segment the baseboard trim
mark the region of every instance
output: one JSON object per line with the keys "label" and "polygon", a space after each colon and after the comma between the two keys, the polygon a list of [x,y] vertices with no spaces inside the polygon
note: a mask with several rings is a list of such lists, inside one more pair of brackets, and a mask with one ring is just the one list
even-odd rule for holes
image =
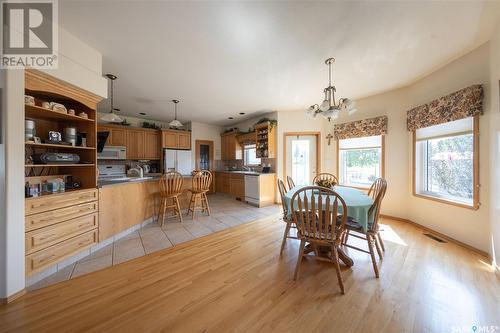
{"label": "baseboard trim", "polygon": [[0,298],[0,305],[5,305],[19,298],[27,293],[27,289],[23,289],[18,292],[17,292],[12,295],[5,298]]}
{"label": "baseboard trim", "polygon": [[427,227],[408,219],[393,216],[382,214],[380,214],[381,217],[411,224],[415,226],[433,234],[438,237],[442,238],[450,242],[457,244],[485,257],[488,259],[491,264],[492,260],[489,254],[485,252],[467,244],[453,238],[444,234]]}

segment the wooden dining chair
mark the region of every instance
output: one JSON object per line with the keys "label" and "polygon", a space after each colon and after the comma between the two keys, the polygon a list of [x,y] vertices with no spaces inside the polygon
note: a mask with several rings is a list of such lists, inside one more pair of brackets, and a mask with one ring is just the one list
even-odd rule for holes
{"label": "wooden dining chair", "polygon": [[332,262],[336,269],[338,281],[342,294],[344,294],[344,286],[341,274],[338,251],[341,244],[342,237],[346,229],[347,211],[347,207],[345,202],[340,195],[333,190],[317,186],[307,186],[297,191],[292,197],[290,206],[292,210],[292,214],[293,220],[297,227],[297,235],[301,242],[294,277],[295,281],[299,274],[301,262],[304,256],[305,243],[310,243],[314,248],[327,247],[331,253],[330,257],[325,257],[315,256],[316,259]]}
{"label": "wooden dining chair", "polygon": [[181,174],[177,172],[168,172],[161,177],[159,182],[160,194],[160,207],[158,213],[158,221],[161,227],[163,226],[165,217],[168,209],[173,209],[174,215],[179,218],[180,222],[182,222],[182,215],[179,202],[179,196],[182,192],[183,178]]}
{"label": "wooden dining chair", "polygon": [[288,213],[288,209],[286,204],[286,200],[285,196],[287,192],[284,182],[280,179],[278,179],[277,184],[280,194],[281,198],[281,202],[283,213],[282,219],[286,224],[281,246],[280,252],[280,256],[282,255],[286,242],[287,238],[294,239],[299,239],[295,236],[290,236],[289,234],[291,229],[296,227],[292,217]]}
{"label": "wooden dining chair", "polygon": [[[374,246],[381,260],[382,256],[381,246],[384,252],[385,250],[380,233],[378,223],[380,212],[381,204],[386,192],[387,187],[387,183],[385,179],[379,178],[372,184],[368,193],[373,199],[373,203],[368,212],[368,215],[371,220],[366,231],[354,218],[348,217],[346,226],[347,230],[343,238],[342,244],[347,247],[366,253],[370,254],[376,278],[379,278],[379,269],[375,257]],[[367,241],[368,251],[352,245],[347,244],[350,235],[351,236]]]}
{"label": "wooden dining chair", "polygon": [[321,184],[325,183],[329,183],[332,185],[324,187],[331,187],[339,183],[338,180],[338,178],[334,175],[330,173],[320,173],[316,175],[313,180],[313,184],[319,186],[324,186]]}
{"label": "wooden dining chair", "polygon": [[204,170],[194,173],[192,180],[192,187],[189,191],[191,192],[191,197],[187,214],[188,217],[191,211],[193,220],[194,219],[196,210],[201,210],[201,212],[207,212],[208,215],[210,215],[210,209],[208,201],[207,194],[209,192],[212,180],[212,173],[207,170]]}
{"label": "wooden dining chair", "polygon": [[291,176],[287,176],[286,178],[289,189],[291,189],[296,186],[295,185],[293,178]]}

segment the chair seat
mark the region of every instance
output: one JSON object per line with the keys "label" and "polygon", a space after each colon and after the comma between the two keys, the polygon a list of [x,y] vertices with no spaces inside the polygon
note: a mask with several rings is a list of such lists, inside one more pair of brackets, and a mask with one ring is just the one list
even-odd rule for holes
{"label": "chair seat", "polygon": [[[353,218],[349,216],[347,218],[346,224],[346,228],[350,230],[359,232],[363,233],[365,232],[363,227]],[[371,230],[373,225],[373,223],[369,223],[368,226],[368,230]]]}

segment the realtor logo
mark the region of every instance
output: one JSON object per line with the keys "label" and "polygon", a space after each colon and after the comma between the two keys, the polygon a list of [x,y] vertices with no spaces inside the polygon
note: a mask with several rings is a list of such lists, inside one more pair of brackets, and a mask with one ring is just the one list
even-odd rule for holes
{"label": "realtor logo", "polygon": [[1,59],[0,68],[26,68],[24,67],[51,69],[57,68],[58,24],[57,0],[44,0],[32,1],[28,0],[24,1],[20,0],[3,0],[1,3],[1,12],[2,24]]}

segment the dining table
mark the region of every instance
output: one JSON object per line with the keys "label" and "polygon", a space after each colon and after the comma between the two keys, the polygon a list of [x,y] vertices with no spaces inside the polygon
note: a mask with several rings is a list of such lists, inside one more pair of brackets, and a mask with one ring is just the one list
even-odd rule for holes
{"label": "dining table", "polygon": [[[359,223],[365,232],[368,228],[368,226],[372,221],[373,217],[369,216],[369,210],[373,203],[373,199],[369,196],[364,191],[350,187],[340,186],[337,185],[332,188],[345,202],[347,209],[347,215]],[[288,214],[288,218],[292,218],[292,213],[294,209],[297,209],[298,202],[294,201],[294,208],[291,207],[292,196],[298,191],[303,188],[311,185],[297,185],[289,190],[284,197],[284,203],[286,206]],[[344,264],[350,267],[354,265],[354,261],[346,254],[342,247],[338,247],[338,253],[339,257]],[[306,191],[301,195],[307,195],[309,200],[311,195],[315,195],[313,191]],[[342,213],[342,206],[339,204],[339,213]]]}

